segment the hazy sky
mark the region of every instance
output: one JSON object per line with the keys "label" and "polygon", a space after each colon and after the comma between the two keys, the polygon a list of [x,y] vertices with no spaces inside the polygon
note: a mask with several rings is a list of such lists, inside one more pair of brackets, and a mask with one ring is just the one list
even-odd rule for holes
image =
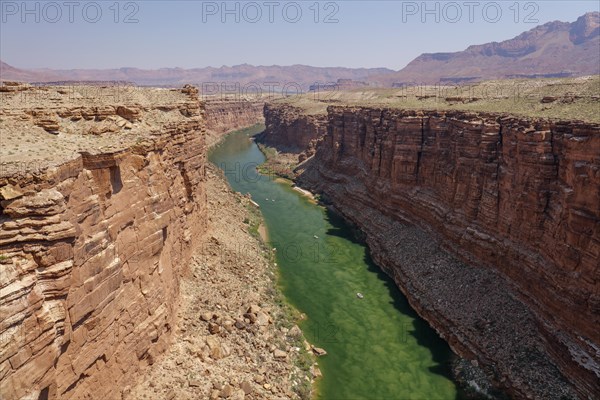
{"label": "hazy sky", "polygon": [[599,11],[599,1],[458,1],[454,2],[390,1],[238,1],[113,1],[32,1],[28,2],[0,0],[1,11],[0,46],[0,59],[16,67],[29,68],[100,68],[133,67],[146,68],[179,67],[186,68],[242,64],[267,65],[307,64],[317,66],[384,67],[400,69],[422,52],[459,51],[472,44],[506,40],[545,22],[556,20],[572,22],[587,11]]}

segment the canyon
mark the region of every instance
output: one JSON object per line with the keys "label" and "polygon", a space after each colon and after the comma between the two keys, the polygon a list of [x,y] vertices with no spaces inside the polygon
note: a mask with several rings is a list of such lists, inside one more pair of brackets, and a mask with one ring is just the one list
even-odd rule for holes
{"label": "canyon", "polygon": [[262,136],[263,143],[285,150],[315,141],[319,142],[316,153],[298,166],[298,184],[321,194],[325,202],[363,231],[376,263],[394,279],[412,305],[450,345],[454,351],[482,368],[494,383],[516,397],[551,398],[597,398],[600,394],[598,383],[600,372],[598,325],[598,278],[600,251],[600,124],[517,117],[496,113],[408,110],[371,107],[330,106],[320,118],[288,103],[265,106],[266,131]]}
{"label": "canyon", "polygon": [[[598,280],[600,249],[600,125],[594,122],[554,120],[487,112],[402,109],[388,107],[329,105],[325,112],[304,109],[284,102],[243,101],[201,98],[192,85],[177,89],[141,88],[118,94],[105,87],[89,92],[12,83],[1,86],[3,139],[0,179],[0,316],[0,392],[7,398],[136,398],[154,394],[192,398],[199,392],[218,397],[226,387],[242,399],[249,384],[256,395],[292,394],[285,379],[276,385],[251,383],[257,372],[229,357],[221,362],[246,376],[244,381],[235,378],[189,381],[184,388],[168,389],[174,385],[162,372],[187,364],[198,376],[214,366],[213,349],[198,338],[214,344],[207,330],[220,328],[225,349],[239,345],[246,363],[271,362],[275,366],[269,379],[288,375],[294,355],[254,354],[250,343],[268,343],[273,337],[290,344],[286,330],[274,331],[271,322],[259,329],[246,322],[231,332],[223,327],[243,314],[256,297],[239,298],[239,280],[250,279],[234,266],[221,271],[228,232],[206,238],[209,226],[219,219],[235,227],[238,242],[248,234],[247,217],[239,207],[218,217],[223,201],[250,205],[248,198],[230,193],[219,183],[214,202],[208,200],[210,168],[206,166],[207,149],[229,131],[263,122],[267,128],[256,139],[296,158],[298,185],[320,194],[323,202],[361,230],[375,262],[394,280],[414,308],[455,351],[485,373],[488,379],[511,396],[534,398],[594,398],[599,396]],[[269,260],[243,259],[265,275]],[[211,278],[220,271],[232,280],[236,295],[227,294],[229,283]],[[193,344],[201,361],[190,364],[188,344]],[[193,319],[206,310],[220,317],[198,322]],[[268,283],[259,275],[255,292],[265,294]],[[134,381],[149,371],[152,378],[135,387]],[[211,260],[209,264],[198,263],[198,254]],[[173,371],[174,379],[186,381],[187,377]],[[258,241],[249,241],[253,249],[260,251]],[[240,260],[226,256],[227,266]]]}
{"label": "canyon", "polygon": [[[475,4],[471,2],[330,2],[269,4],[269,17],[256,2],[143,2],[88,4],[3,2],[0,80],[0,400],[159,399],[171,400],[492,399],[600,400],[600,26],[600,9],[583,2],[543,7],[534,2]],[[341,52],[334,39],[360,50]]]}

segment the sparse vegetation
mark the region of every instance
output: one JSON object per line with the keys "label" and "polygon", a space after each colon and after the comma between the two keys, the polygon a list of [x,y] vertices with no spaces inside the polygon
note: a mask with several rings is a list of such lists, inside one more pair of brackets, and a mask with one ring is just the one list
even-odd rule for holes
{"label": "sparse vegetation", "polygon": [[487,81],[469,85],[455,86],[428,85],[391,88],[356,89],[347,91],[314,93],[275,100],[275,103],[286,103],[301,108],[308,114],[325,114],[328,106],[339,105],[384,107],[404,109],[445,110],[459,110],[479,112],[504,113],[527,117],[539,117],[557,119],[579,120],[600,123],[600,76],[595,76],[572,78],[524,79]]}
{"label": "sparse vegetation", "polygon": [[278,152],[275,148],[270,147],[260,143],[258,143],[258,147],[264,155],[266,159],[264,163],[257,167],[258,172],[264,175],[272,177],[280,177],[286,179],[293,180],[296,178],[294,170],[298,162],[297,154],[287,154]]}

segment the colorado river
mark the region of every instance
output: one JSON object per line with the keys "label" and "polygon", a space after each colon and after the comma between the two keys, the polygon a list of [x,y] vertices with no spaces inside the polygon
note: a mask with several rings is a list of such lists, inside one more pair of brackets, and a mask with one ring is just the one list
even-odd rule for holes
{"label": "colorado river", "polygon": [[328,400],[403,400],[456,399],[459,395],[456,385],[449,377],[449,361],[451,353],[448,347],[425,322],[417,316],[393,282],[372,263],[365,245],[355,240],[349,227],[339,218],[293,189],[290,184],[256,173],[256,167],[264,161],[264,156],[249,136],[257,131],[247,130],[229,135],[220,146],[211,151],[209,159],[224,171],[233,190],[251,194],[253,200],[260,205],[272,246],[277,248],[277,261],[280,273],[279,282],[287,300],[307,316],[300,324],[308,340],[316,346],[326,349],[328,354],[317,360],[324,376],[317,383],[317,398]]}

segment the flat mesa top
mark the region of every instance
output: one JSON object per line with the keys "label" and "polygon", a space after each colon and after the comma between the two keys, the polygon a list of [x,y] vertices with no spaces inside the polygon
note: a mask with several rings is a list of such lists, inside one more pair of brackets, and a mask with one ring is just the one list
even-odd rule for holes
{"label": "flat mesa top", "polygon": [[87,86],[83,85],[61,86],[34,86],[9,82],[0,87],[0,177],[36,171],[76,158],[82,151],[93,154],[114,152],[142,143],[166,131],[171,126],[199,115],[197,92],[194,88],[175,89],[147,88],[120,85],[110,86]]}
{"label": "flat mesa top", "polygon": [[434,110],[451,110],[511,114],[516,116],[570,120],[578,120],[600,124],[600,75],[573,78],[521,79],[487,81],[462,85],[422,85],[398,82],[391,88],[365,88],[342,90],[334,85],[318,88],[306,94],[275,99],[274,103],[282,103],[297,107],[307,114],[325,114],[329,105],[366,106],[405,109]]}

